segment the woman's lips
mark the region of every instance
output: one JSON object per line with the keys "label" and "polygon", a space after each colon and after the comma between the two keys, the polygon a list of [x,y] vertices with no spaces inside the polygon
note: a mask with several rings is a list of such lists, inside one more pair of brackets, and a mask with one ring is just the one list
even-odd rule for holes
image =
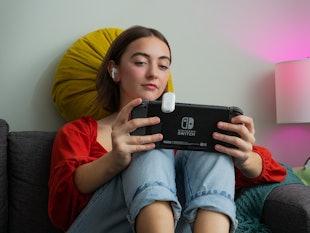
{"label": "woman's lips", "polygon": [[157,89],[157,85],[153,84],[146,84],[142,86],[150,90],[154,90]]}

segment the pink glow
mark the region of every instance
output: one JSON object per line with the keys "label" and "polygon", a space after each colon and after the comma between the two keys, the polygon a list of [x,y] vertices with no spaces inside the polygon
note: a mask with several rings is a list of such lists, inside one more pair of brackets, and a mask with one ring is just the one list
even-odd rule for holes
{"label": "pink glow", "polygon": [[216,21],[212,23],[216,25],[216,31],[222,35],[230,43],[234,43],[234,45],[255,55],[255,56],[271,62],[276,63],[283,61],[301,59],[310,57],[310,15],[309,11],[310,7],[310,1],[306,0],[294,1],[286,1],[261,1],[254,4],[250,1],[243,1],[243,7],[232,7],[226,2],[218,9],[213,9],[209,12]]}
{"label": "pink glow", "polygon": [[[282,162],[286,163],[294,167],[298,167],[302,166],[308,157],[310,157],[310,127],[303,124],[298,125],[286,125],[279,128],[269,133],[269,135],[265,135],[266,145],[272,152],[275,158]],[[270,146],[267,145],[270,144]]]}

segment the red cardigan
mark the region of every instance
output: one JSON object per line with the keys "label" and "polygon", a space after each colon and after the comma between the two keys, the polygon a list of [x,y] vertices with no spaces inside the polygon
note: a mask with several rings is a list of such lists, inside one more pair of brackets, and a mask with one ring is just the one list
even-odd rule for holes
{"label": "red cardigan", "polygon": [[[94,161],[108,152],[97,142],[97,124],[96,120],[90,117],[84,117],[66,124],[62,127],[57,134],[54,143],[52,154],[50,171],[49,190],[48,212],[51,220],[54,225],[65,231],[69,228],[80,212],[85,207],[93,194],[80,194],[74,183],[73,176],[76,168],[82,164]],[[270,151],[262,147],[254,146],[252,150],[260,155],[263,160],[263,169],[261,175],[253,179],[246,178],[238,169],[235,169],[236,175],[236,189],[252,185],[268,182],[280,182],[286,177],[286,169],[276,162],[272,157]]]}

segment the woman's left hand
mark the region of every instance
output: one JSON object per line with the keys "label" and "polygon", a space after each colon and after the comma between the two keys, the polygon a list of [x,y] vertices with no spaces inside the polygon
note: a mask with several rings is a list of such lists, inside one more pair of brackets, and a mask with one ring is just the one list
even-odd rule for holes
{"label": "woman's left hand", "polygon": [[223,122],[218,122],[218,128],[222,130],[234,132],[240,136],[233,136],[216,132],[213,133],[213,138],[217,140],[231,144],[237,148],[232,148],[217,144],[215,147],[216,150],[222,153],[228,154],[234,158],[234,161],[237,167],[242,168],[243,166],[252,154],[253,146],[255,142],[255,135],[254,137],[255,132],[254,123],[252,118],[244,115],[239,115],[232,118],[231,123]]}

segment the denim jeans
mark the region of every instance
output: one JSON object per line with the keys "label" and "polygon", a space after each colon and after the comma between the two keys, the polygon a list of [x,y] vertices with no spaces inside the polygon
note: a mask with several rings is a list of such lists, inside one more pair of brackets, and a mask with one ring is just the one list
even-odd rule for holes
{"label": "denim jeans", "polygon": [[231,157],[223,154],[198,151],[177,151],[175,156],[173,150],[156,150],[145,152],[136,153],[132,155],[132,161],[130,165],[127,169],[97,190],[90,201],[69,229],[68,233],[99,232],[120,233],[133,233],[135,220],[140,210],[156,200],[164,200],[170,202],[174,213],[176,233],[190,233],[192,224],[196,216],[198,208],[220,212],[225,214],[231,218],[231,232],[233,232],[237,225],[234,200],[235,181],[233,161]]}

